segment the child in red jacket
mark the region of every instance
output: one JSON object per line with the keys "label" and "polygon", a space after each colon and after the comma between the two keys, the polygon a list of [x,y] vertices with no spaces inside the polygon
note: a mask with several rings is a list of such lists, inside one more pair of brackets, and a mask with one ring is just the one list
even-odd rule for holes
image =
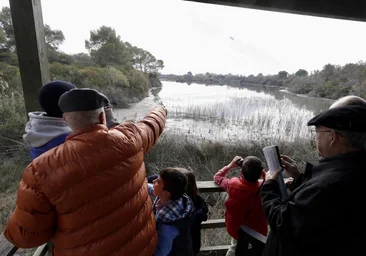
{"label": "child in red jacket", "polygon": [[[240,225],[246,225],[267,237],[268,228],[268,224],[261,205],[261,201],[260,197],[257,193],[261,186],[261,182],[258,179],[265,176],[264,166],[261,160],[253,156],[248,156],[243,159],[237,155],[229,165],[225,166],[214,175],[214,181],[228,193],[229,197],[225,204],[226,209],[225,216],[226,227],[229,234],[232,238],[231,242],[232,244],[227,253],[226,256],[234,256],[238,237],[238,232]],[[232,169],[241,166],[241,173],[240,177],[236,177],[229,179],[224,176]],[[252,207],[246,221],[244,218],[251,205]]]}

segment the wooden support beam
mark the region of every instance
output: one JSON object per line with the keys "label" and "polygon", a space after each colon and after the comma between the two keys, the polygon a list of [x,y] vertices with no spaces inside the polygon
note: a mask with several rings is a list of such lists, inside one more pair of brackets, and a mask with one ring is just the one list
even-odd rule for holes
{"label": "wooden support beam", "polygon": [[229,250],[230,245],[217,245],[215,246],[207,246],[201,247],[199,256],[200,255],[214,255],[214,253],[227,252],[228,248]]}
{"label": "wooden support beam", "polygon": [[212,219],[201,223],[201,228],[204,229],[223,228],[226,228],[225,219]]}
{"label": "wooden support beam", "polygon": [[220,192],[224,192],[224,190],[212,181],[197,181],[197,186],[199,190],[200,193]]}
{"label": "wooden support beam", "polygon": [[39,110],[38,96],[41,86],[50,80],[44,32],[44,25],[42,15],[41,0],[9,0],[17,51],[22,84],[26,110],[28,112]]}
{"label": "wooden support beam", "polygon": [[[204,193],[219,192],[224,192],[224,190],[220,187],[213,181],[197,181],[197,186],[199,190],[200,193]],[[284,181],[286,182],[290,179],[288,178],[284,178]],[[261,178],[260,181],[262,181]]]}

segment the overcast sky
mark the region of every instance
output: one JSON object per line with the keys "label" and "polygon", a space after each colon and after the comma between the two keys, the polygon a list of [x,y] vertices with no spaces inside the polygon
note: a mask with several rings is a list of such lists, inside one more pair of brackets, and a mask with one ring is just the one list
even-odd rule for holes
{"label": "overcast sky", "polygon": [[[114,27],[123,40],[149,51],[158,58],[164,61],[165,67],[162,73],[184,74],[191,70],[194,74],[206,72],[240,74],[245,75],[262,73],[267,74],[275,74],[282,69],[291,73],[296,72],[300,67],[309,71],[320,69],[327,63],[341,65],[366,60],[366,23],[263,11],[241,8],[204,4],[174,0],[42,0],[43,21],[54,29],[62,30],[66,38],[65,42],[60,49],[67,53],[87,52],[85,48],[84,41],[89,38],[89,32],[103,25]],[[8,0],[0,0],[0,6],[9,6]]]}

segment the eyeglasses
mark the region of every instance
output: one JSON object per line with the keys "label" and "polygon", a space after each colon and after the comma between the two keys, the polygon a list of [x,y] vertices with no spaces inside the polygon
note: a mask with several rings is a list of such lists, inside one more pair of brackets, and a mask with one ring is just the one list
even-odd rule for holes
{"label": "eyeglasses", "polygon": [[315,128],[311,129],[310,128],[311,135],[314,139],[316,137],[316,133],[323,132],[335,132],[332,130],[317,130]]}

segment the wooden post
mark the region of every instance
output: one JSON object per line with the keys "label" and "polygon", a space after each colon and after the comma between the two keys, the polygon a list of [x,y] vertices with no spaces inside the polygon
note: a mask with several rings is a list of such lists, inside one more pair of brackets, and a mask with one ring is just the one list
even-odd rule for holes
{"label": "wooden post", "polygon": [[28,112],[39,110],[38,96],[41,86],[50,80],[44,32],[44,25],[42,15],[41,0],[9,0],[16,44],[18,58],[22,84],[26,110]]}

